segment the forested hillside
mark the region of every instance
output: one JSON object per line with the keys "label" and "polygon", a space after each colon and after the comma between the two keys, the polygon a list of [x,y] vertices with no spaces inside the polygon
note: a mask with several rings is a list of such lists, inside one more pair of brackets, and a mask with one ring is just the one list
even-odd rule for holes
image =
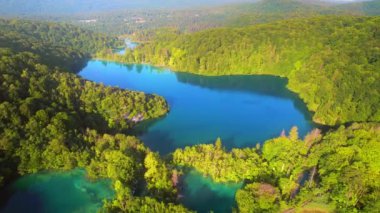
{"label": "forested hillside", "polygon": [[[182,190],[181,174],[189,169],[194,169],[220,183],[239,182],[244,185],[235,195],[237,212],[374,212],[380,209],[380,104],[380,17],[324,16],[320,17],[284,20],[240,28],[219,28],[188,34],[172,29],[164,29],[146,34],[150,41],[139,45],[135,50],[127,50],[125,55],[114,54],[112,49],[119,44],[116,39],[65,24],[16,20],[0,20],[0,187],[5,187],[18,176],[44,171],[65,171],[77,168],[85,169],[89,179],[107,178],[111,180],[115,195],[114,199],[105,201],[101,212],[192,212],[179,204]],[[299,94],[310,110],[315,112],[314,120],[322,124],[337,125],[324,132],[316,128],[302,139],[296,127],[253,148],[225,150],[220,138],[213,144],[202,144],[177,150],[165,157],[151,151],[137,138],[127,133],[140,122],[161,117],[170,111],[167,102],[160,96],[105,86],[85,80],[70,72],[76,72],[92,56],[123,62],[151,63],[179,70],[205,75],[252,75],[261,74],[282,76],[289,79],[288,87]]]}
{"label": "forested hillside", "polygon": [[375,16],[376,15],[380,15],[380,0],[375,0],[371,1],[368,1],[354,2],[350,4],[346,4],[340,5],[337,6],[337,9],[340,9],[348,11],[353,11],[358,12],[364,15],[371,15]]}
{"label": "forested hillside", "polygon": [[[89,175],[94,178],[103,177],[110,178],[114,181],[117,193],[123,189],[123,196],[133,196],[131,192],[126,190],[137,186],[144,178],[144,172],[149,170],[150,166],[149,162],[144,166],[144,158],[148,158],[150,152],[137,138],[124,135],[109,135],[104,133],[112,133],[114,129],[121,130],[132,127],[136,123],[131,119],[137,115],[141,115],[144,120],[164,115],[167,111],[167,105],[163,98],[136,92],[125,91],[120,89],[107,87],[83,80],[72,74],[56,70],[52,70],[36,61],[36,56],[30,53],[15,53],[1,48],[0,73],[0,165],[1,183],[15,176],[47,170],[66,170],[78,167],[88,167]],[[169,201],[175,192],[169,183],[168,194],[162,195],[162,200]],[[135,201],[141,203],[149,202],[153,205],[163,205],[153,199],[149,200]],[[155,185],[141,193],[145,195],[154,194]],[[152,158],[153,166],[161,166],[155,162],[160,159]],[[167,172],[170,179],[170,174],[164,166],[159,172]],[[162,174],[151,173],[151,176],[158,175],[162,178]],[[170,182],[167,178],[161,180]]]}
{"label": "forested hillside", "polygon": [[288,134],[284,134],[278,138],[266,141],[262,147],[241,149],[233,149],[228,153],[224,148],[219,138],[214,145],[199,145],[176,150],[173,155],[173,162],[182,166],[193,167],[202,173],[211,177],[216,181],[223,182],[237,182],[244,181],[245,186],[237,192],[236,197],[239,212],[359,212],[374,212],[380,208],[380,165],[377,158],[380,154],[380,125],[375,123],[355,124],[347,128],[341,127],[322,136],[320,130],[315,129],[303,139],[299,138],[297,128],[292,128]]}
{"label": "forested hillside", "polygon": [[213,29],[190,34],[166,33],[162,31],[155,37],[153,42],[142,44],[133,51],[127,51],[126,55],[122,56],[102,54],[101,57],[124,62],[150,63],[162,66],[167,66],[175,70],[186,71],[206,75],[265,74],[283,76],[289,79],[288,87],[299,94],[311,111],[315,112],[313,119],[318,123],[332,125],[355,121],[380,121],[379,93],[380,69],[380,17],[370,17],[324,16],[310,19],[294,19],[240,28],[227,28]]}
{"label": "forested hillside", "polygon": [[89,58],[98,51],[115,47],[119,44],[117,39],[82,29],[71,25],[46,22],[42,22],[19,20],[10,20],[0,19],[0,47],[5,48],[9,48],[16,52],[28,51],[38,55],[39,62],[53,67],[57,66],[68,71],[74,72],[79,71]]}
{"label": "forested hillside", "polygon": [[[168,112],[168,105],[162,97],[108,87],[81,79],[77,76],[62,69],[74,64],[68,60],[72,55],[59,55],[68,50],[80,50],[84,53],[98,47],[94,41],[102,41],[103,45],[107,42],[107,37],[95,37],[86,42],[86,35],[74,28],[66,25],[11,21],[0,27],[2,32],[9,32],[5,37],[2,33],[2,41],[0,51],[0,186],[4,186],[18,176],[43,171],[62,171],[77,168],[85,168],[90,179],[109,178],[112,182],[116,194],[113,200],[107,201],[104,205],[104,211],[127,211],[134,212],[138,209],[148,212],[159,209],[170,210],[174,212],[189,212],[184,207],[174,204],[177,192],[171,182],[172,171],[160,157],[147,148],[135,137],[120,133],[133,127],[141,121],[160,117]],[[54,53],[58,63],[42,64],[44,57]],[[10,43],[13,38],[17,38],[15,43]],[[20,26],[12,32],[14,26]],[[52,65],[60,67],[51,69]],[[55,30],[48,30],[51,26]],[[11,23],[24,23],[15,25]],[[44,58],[49,62],[50,58]]]}
{"label": "forested hillside", "polygon": [[[262,23],[267,23],[275,21],[293,18],[305,18],[320,15],[348,15],[361,16],[366,15],[371,16],[380,15],[379,4],[380,6],[380,0],[376,0],[360,2],[351,1],[342,3],[342,1],[294,0],[261,0],[247,3],[236,3],[215,7],[193,7],[181,9],[137,9],[125,8],[125,10],[106,12],[100,12],[81,13],[74,16],[62,16],[54,17],[54,19],[69,22],[84,28],[111,34],[132,34],[141,32],[143,30],[152,30],[169,27],[185,32],[192,32],[217,27],[239,27]],[[52,19],[49,15],[46,19]]]}
{"label": "forested hillside", "polygon": [[[346,9],[346,7],[323,1],[311,1],[289,0],[263,0],[255,3],[250,3],[235,5],[237,6],[232,5],[226,8],[228,16],[226,16],[224,26],[234,27],[245,26],[262,23],[267,23],[279,20],[282,20],[294,18],[301,18],[314,17],[320,15],[369,15],[358,8],[352,9]],[[346,3],[347,7],[352,4]]]}

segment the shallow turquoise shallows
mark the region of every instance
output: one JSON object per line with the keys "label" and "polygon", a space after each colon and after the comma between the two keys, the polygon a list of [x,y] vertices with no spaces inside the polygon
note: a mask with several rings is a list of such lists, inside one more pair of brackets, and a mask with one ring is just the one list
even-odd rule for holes
{"label": "shallow turquoise shallows", "polygon": [[77,169],[69,172],[64,172],[56,173],[52,172],[29,175],[20,178],[1,193],[1,200],[6,203],[0,210],[0,212],[9,213],[30,213],[51,212],[58,213],[81,212],[97,212],[103,204],[103,199],[113,199],[114,193],[111,187],[111,182],[107,180],[102,180],[94,182],[91,182],[85,178],[85,171]]}
{"label": "shallow turquoise shallows", "polygon": [[84,78],[107,85],[161,95],[167,100],[170,106],[170,113],[163,118],[151,123],[138,126],[138,136],[153,150],[165,154],[173,151],[177,148],[203,143],[213,143],[219,136],[227,148],[240,147],[252,147],[268,139],[279,136],[282,130],[289,131],[292,126],[298,126],[300,135],[304,135],[314,127],[311,117],[304,104],[295,94],[286,89],[286,79],[269,76],[233,76],[209,77],[160,69],[147,65],[124,65],[112,62],[90,61],[86,67],[78,74]]}
{"label": "shallow turquoise shallows", "polygon": [[187,207],[200,213],[204,213],[212,211],[216,213],[232,212],[232,208],[235,207],[234,197],[236,192],[242,185],[242,183],[230,184],[220,184],[213,182],[211,178],[204,177],[199,173],[191,169],[184,177],[183,181],[184,187],[181,202],[182,200],[183,205]]}
{"label": "shallow turquoise shallows", "polygon": [[[241,147],[251,147],[270,138],[279,136],[282,130],[288,131],[293,126],[298,126],[300,135],[304,135],[314,127],[309,114],[303,103],[297,96],[286,89],[287,80],[276,77],[266,76],[238,76],[208,77],[160,69],[147,65],[123,65],[116,63],[97,61],[90,61],[86,67],[79,73],[84,78],[107,85],[161,95],[168,101],[171,110],[168,115],[156,121],[140,124],[135,133],[153,150],[166,154],[180,148],[201,143],[212,143],[220,136],[226,148]],[[0,211],[11,212],[96,212],[101,207],[103,199],[111,198],[113,194],[108,181],[103,181],[92,183],[86,181],[83,170],[75,170],[71,172],[39,174],[22,177],[15,182],[7,192],[1,193],[3,197],[8,193],[8,200],[0,199],[5,202],[5,208]],[[202,213],[212,211],[219,213],[230,212],[234,206],[234,197],[236,192],[243,184],[218,184],[191,169],[183,177],[183,185],[181,202],[187,207]]]}

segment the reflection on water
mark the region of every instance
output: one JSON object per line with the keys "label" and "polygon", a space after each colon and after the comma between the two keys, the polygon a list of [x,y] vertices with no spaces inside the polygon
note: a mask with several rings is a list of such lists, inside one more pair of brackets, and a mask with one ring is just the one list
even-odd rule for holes
{"label": "reflection on water", "polygon": [[142,123],[135,132],[150,148],[163,154],[171,152],[178,148],[201,143],[213,143],[217,137],[221,137],[224,145],[228,148],[239,147],[251,147],[270,138],[277,137],[283,129],[287,131],[294,125],[299,127],[300,135],[304,135],[314,127],[311,117],[304,104],[295,94],[286,89],[287,79],[269,76],[227,76],[217,77],[201,76],[187,73],[173,72],[147,65],[138,65],[132,64],[126,65],[110,62],[90,61],[87,65],[79,74],[84,78],[108,85],[162,95],[170,104],[170,113],[163,118],[153,121]]}

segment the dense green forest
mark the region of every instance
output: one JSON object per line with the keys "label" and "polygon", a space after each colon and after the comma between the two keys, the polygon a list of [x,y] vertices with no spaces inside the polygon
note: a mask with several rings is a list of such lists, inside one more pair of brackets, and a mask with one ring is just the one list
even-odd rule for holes
{"label": "dense green forest", "polygon": [[[241,28],[228,28],[214,29],[185,35],[176,30],[161,30],[146,36],[155,41],[142,44],[134,51],[129,51],[123,56],[113,55],[111,49],[120,44],[116,39],[65,24],[15,20],[0,20],[0,186],[4,186],[19,176],[46,170],[62,171],[77,168],[85,168],[89,179],[110,178],[116,193],[114,199],[105,201],[102,212],[191,212],[179,203],[181,173],[190,167],[218,182],[244,182],[243,187],[236,194],[236,212],[373,212],[380,209],[380,126],[379,95],[380,65],[380,19],[376,17],[345,17],[329,16],[305,19],[293,19]],[[315,114],[313,120],[330,125],[346,123],[323,133],[317,128],[303,138],[299,137],[296,127],[278,137],[251,148],[226,150],[219,138],[214,144],[200,145],[179,149],[165,157],[151,151],[137,138],[127,134],[139,121],[157,118],[166,114],[169,109],[165,100],[159,96],[113,88],[87,81],[70,72],[76,72],[96,52],[98,57],[125,62],[147,62],[204,75],[267,74],[288,77],[290,89],[297,92]],[[360,120],[367,123],[353,123]]]}
{"label": "dense green forest", "polygon": [[[24,33],[12,32],[18,43],[26,46],[10,45],[6,42],[6,48],[0,48],[0,187],[18,176],[48,170],[69,170],[77,167],[85,168],[90,179],[109,178],[113,181],[113,185],[116,193],[115,199],[104,204],[104,211],[148,212],[158,209],[165,209],[177,212],[189,212],[184,207],[174,204],[177,192],[171,183],[172,172],[167,164],[157,154],[152,152],[147,148],[135,137],[119,133],[134,127],[138,121],[160,117],[168,112],[168,105],[162,97],[108,87],[85,80],[64,70],[71,62],[66,61],[64,56],[58,57],[66,50],[81,50],[89,52],[95,43],[90,42],[85,43],[80,40],[67,41],[60,35],[68,35],[72,33],[75,38],[85,39],[91,32],[86,32],[82,35],[80,30],[71,26],[55,24],[23,22],[24,27],[20,27],[19,31],[39,26],[33,33],[31,40],[26,38]],[[44,55],[37,54],[49,47],[56,55],[52,56],[62,60],[53,65],[58,67],[52,68],[52,64],[41,64]],[[18,25],[19,21],[10,21],[0,29],[4,31]],[[44,35],[48,36],[51,42],[60,45],[46,46],[46,39]],[[29,44],[34,44],[37,48],[30,48]],[[54,26],[54,30],[50,31],[49,26]]]}
{"label": "dense green forest", "polygon": [[305,212],[373,212],[380,209],[380,166],[378,158],[380,154],[380,127],[378,123],[369,123],[365,124],[354,124],[347,128],[343,126],[322,136],[320,130],[316,129],[311,132],[302,140],[298,135],[297,128],[292,128],[288,135],[284,134],[278,138],[266,141],[262,147],[239,149],[232,149],[229,153],[224,149],[219,138],[214,145],[198,145],[177,150],[173,153],[173,162],[177,165],[188,167],[193,167],[202,173],[211,177],[216,181],[223,182],[239,182],[244,181],[245,186],[237,192],[236,197],[239,212],[282,212],[286,211]]}
{"label": "dense green forest", "polygon": [[380,0],[366,1],[362,2],[339,4],[317,1],[285,0],[262,0],[257,2],[245,3],[238,3],[215,7],[176,9],[130,9],[108,12],[96,12],[75,14],[71,16],[63,15],[55,17],[43,17],[39,16],[36,18],[43,18],[48,20],[63,21],[88,29],[115,35],[126,34],[130,36],[146,31],[156,30],[162,28],[172,28],[184,32],[193,32],[211,28],[224,26],[231,27],[246,26],[261,23],[267,23],[275,21],[299,17],[301,18],[332,14],[339,15],[353,15],[357,16],[364,15],[380,15],[379,8]]}
{"label": "dense green forest", "polygon": [[[56,70],[50,70],[47,66],[39,64],[32,53],[16,53],[1,48],[0,73],[1,84],[0,89],[0,131],[0,148],[1,182],[8,182],[12,177],[47,170],[68,170],[78,167],[87,168],[89,177],[94,178],[105,177],[113,180],[117,196],[112,203],[107,204],[107,208],[115,209],[122,206],[122,202],[134,202],[136,207],[148,205],[144,208],[163,208],[167,206],[152,198],[141,198],[134,200],[132,194],[139,185],[148,182],[148,188],[137,192],[142,196],[153,196],[163,201],[174,201],[175,190],[170,183],[171,173],[157,155],[148,150],[137,138],[120,134],[114,135],[115,130],[119,131],[133,127],[136,123],[131,119],[137,115],[142,115],[144,120],[164,115],[168,110],[166,102],[163,98],[138,92],[131,92],[115,88],[107,87],[83,80],[73,74]],[[158,177],[164,184],[157,182]],[[169,207],[175,209],[177,205]]]}
{"label": "dense green forest", "polygon": [[129,7],[115,11],[109,11],[103,10],[102,12],[89,10],[85,12],[77,13],[70,15],[58,14],[52,15],[24,15],[28,18],[41,19],[67,22],[88,29],[114,35],[127,34],[130,36],[145,30],[149,31],[161,28],[174,28],[183,32],[192,32],[210,28],[226,26],[231,27],[245,26],[255,24],[273,22],[273,21],[299,17],[301,18],[332,14],[341,15],[380,15],[379,9],[380,0],[376,0],[359,2],[347,2],[340,4],[336,2],[312,0],[307,1],[301,0],[261,0],[243,3],[233,2],[230,4],[210,7],[184,8],[142,8],[133,9]]}
{"label": "dense green forest", "polygon": [[361,15],[374,16],[380,14],[379,9],[380,1],[378,0],[358,2],[347,2],[344,4],[334,4],[333,2],[319,1],[281,0],[264,0],[254,3],[250,3],[234,5],[225,8],[229,15],[225,17],[224,26],[234,27],[251,25],[261,23],[267,23],[280,20],[295,18],[299,18],[314,17],[320,15],[346,15],[363,16]]}
{"label": "dense green forest", "polygon": [[54,67],[56,66],[71,72],[76,72],[80,70],[91,56],[98,51],[111,48],[120,44],[117,39],[82,29],[71,25],[43,22],[20,20],[12,20],[0,19],[0,47],[5,48],[9,48],[16,52],[26,51],[34,53],[38,56],[39,62]]}
{"label": "dense green forest", "polygon": [[133,51],[127,51],[125,56],[114,55],[103,52],[99,57],[125,62],[151,63],[156,65],[167,66],[175,70],[186,71],[203,75],[231,75],[264,74],[283,76],[289,79],[288,88],[298,94],[306,103],[309,109],[314,112],[313,120],[318,123],[332,125],[356,121],[380,121],[380,111],[379,102],[380,98],[379,87],[380,75],[379,71],[380,63],[380,21],[379,17],[324,16],[315,18],[287,20],[241,28],[225,28],[213,29],[190,34],[180,34],[175,31],[160,31],[154,38],[153,42],[142,44]]}

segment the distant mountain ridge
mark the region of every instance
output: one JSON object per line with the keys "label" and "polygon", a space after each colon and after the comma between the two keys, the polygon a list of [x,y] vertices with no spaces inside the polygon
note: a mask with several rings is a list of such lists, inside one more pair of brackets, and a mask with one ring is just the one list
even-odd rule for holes
{"label": "distant mountain ridge", "polygon": [[26,0],[0,0],[0,14],[5,15],[53,15],[76,14],[86,12],[93,12],[108,11],[124,9],[155,9],[153,8],[162,9],[175,9],[187,7],[195,7],[210,6],[226,4],[248,2],[254,2],[257,0],[180,0],[182,1],[174,0],[32,0],[34,1]]}
{"label": "distant mountain ridge", "polygon": [[340,9],[359,10],[367,11],[370,13],[378,13],[379,5],[379,0],[368,1],[358,0],[272,0],[32,0],[0,0],[0,14],[3,16],[18,16],[41,15],[64,15],[97,12],[103,12],[119,10],[136,9],[173,9],[196,8],[200,8],[206,6],[218,6],[230,4],[250,3],[248,4],[243,4],[249,8],[258,6],[259,8],[265,5],[269,6],[262,9],[266,10],[281,11],[285,5],[290,10],[300,6],[308,7],[323,6],[327,6],[336,7],[336,3]]}
{"label": "distant mountain ridge", "polygon": [[[325,15],[380,15],[380,7],[377,9],[371,5],[379,5],[380,0],[376,0],[368,2],[362,2],[338,4],[330,1],[330,2],[315,0],[263,0],[256,3],[245,3],[236,5],[226,6],[228,12],[228,16],[225,22],[227,26],[238,26],[236,27],[251,25],[261,23],[266,23],[278,20],[293,18],[305,18],[314,16]],[[375,8],[371,10],[362,8]]]}

